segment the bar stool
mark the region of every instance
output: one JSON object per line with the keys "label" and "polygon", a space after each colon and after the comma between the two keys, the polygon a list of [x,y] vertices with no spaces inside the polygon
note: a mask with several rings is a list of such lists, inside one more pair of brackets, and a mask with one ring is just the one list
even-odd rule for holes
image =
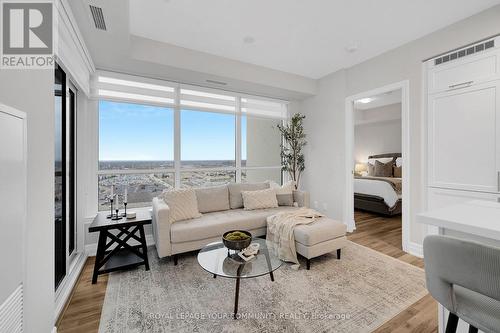
{"label": "bar stool", "polygon": [[469,332],[476,332],[480,329],[485,332],[500,332],[500,248],[483,245],[479,243],[445,236],[433,236],[425,237],[424,244],[424,257],[427,287],[431,295],[450,312],[446,327],[446,333],[456,332],[459,318],[469,324]]}

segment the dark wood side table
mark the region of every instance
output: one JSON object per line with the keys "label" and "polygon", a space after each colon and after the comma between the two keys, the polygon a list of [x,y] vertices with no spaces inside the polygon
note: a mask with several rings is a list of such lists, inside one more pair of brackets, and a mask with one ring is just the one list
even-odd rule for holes
{"label": "dark wood side table", "polygon": [[[136,267],[144,264],[146,271],[149,270],[149,263],[147,253],[147,249],[144,226],[152,223],[151,213],[147,210],[137,210],[137,214],[135,219],[129,219],[123,218],[115,221],[106,218],[108,212],[99,212],[89,227],[89,232],[99,232],[99,237],[95,262],[92,280],[92,285],[97,282],[98,275],[120,270]],[[137,241],[140,245],[132,245],[128,243],[132,239]],[[112,248],[113,244],[117,246]]]}

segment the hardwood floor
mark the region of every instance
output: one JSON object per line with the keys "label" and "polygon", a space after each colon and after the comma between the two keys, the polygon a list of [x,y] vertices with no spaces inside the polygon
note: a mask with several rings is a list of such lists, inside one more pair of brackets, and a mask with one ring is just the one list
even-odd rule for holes
{"label": "hardwood floor", "polygon": [[[108,279],[107,275],[100,275],[97,284],[91,285],[92,271],[95,257],[89,257],[86,263],[71,297],[56,326],[59,333],[88,333],[97,332]],[[405,253],[401,249],[401,217],[384,218],[374,214],[356,211],[355,216],[357,230],[353,233],[348,235],[349,240],[376,250],[390,256],[419,267],[423,268],[423,260]],[[375,332],[416,332],[420,333],[429,332],[437,332],[437,304],[430,295],[427,295],[376,330]]]}
{"label": "hardwood floor", "polygon": [[58,333],[92,333],[98,331],[101,312],[107,287],[108,275],[100,275],[96,284],[94,285],[91,283],[95,257],[89,257],[86,262],[67,305],[59,319],[56,325]]}

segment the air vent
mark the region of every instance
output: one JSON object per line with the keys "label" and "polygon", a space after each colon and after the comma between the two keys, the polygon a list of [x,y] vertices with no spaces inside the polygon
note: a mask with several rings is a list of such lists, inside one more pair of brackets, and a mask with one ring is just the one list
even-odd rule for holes
{"label": "air vent", "polygon": [[19,333],[23,332],[23,288],[21,284],[0,306],[0,332]]}
{"label": "air vent", "polygon": [[434,62],[435,65],[439,65],[470,55],[487,50],[495,46],[495,39],[461,49],[445,55],[435,59]]}
{"label": "air vent", "polygon": [[89,5],[90,7],[91,12],[95,25],[96,28],[101,30],[105,31],[107,30],[106,25],[103,14],[102,8],[91,5]]}
{"label": "air vent", "polygon": [[206,82],[209,83],[220,85],[227,85],[227,83],[225,82],[213,80],[207,79]]}

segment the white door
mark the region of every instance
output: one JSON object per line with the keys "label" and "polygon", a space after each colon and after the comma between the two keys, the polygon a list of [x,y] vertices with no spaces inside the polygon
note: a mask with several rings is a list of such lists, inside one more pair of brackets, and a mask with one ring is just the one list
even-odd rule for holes
{"label": "white door", "polygon": [[430,187],[446,188],[487,192],[499,192],[499,176],[500,164],[498,160],[500,143],[498,135],[500,127],[497,112],[500,103],[499,92],[499,80],[445,92],[429,96],[428,110],[429,114],[429,151],[429,169],[428,178]]}
{"label": "white door", "polygon": [[2,264],[4,268],[0,274],[1,278],[0,289],[0,332],[21,332],[23,323],[22,307],[23,301],[23,283],[25,271],[24,248],[24,228],[26,213],[26,154],[25,142],[26,138],[24,114],[0,104],[0,205],[1,209],[0,224],[0,251],[2,255]]}

